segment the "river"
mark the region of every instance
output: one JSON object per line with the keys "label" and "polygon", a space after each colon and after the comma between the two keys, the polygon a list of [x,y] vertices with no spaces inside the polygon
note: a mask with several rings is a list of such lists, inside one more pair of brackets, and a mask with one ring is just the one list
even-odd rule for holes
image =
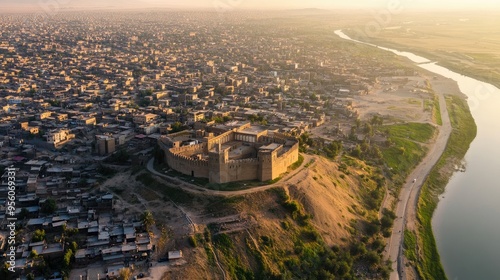
{"label": "river", "polygon": [[[500,217],[500,186],[499,182],[500,172],[500,135],[500,90],[492,85],[451,71],[432,62],[425,58],[409,53],[368,44],[408,58],[424,69],[456,81],[460,89],[468,98],[468,103],[477,126],[477,135],[466,154],[464,159],[466,166],[465,172],[456,172],[450,180],[434,214],[432,221],[434,234],[442,263],[448,278],[453,280],[500,279]],[[360,43],[367,44],[350,38],[338,29],[335,33],[342,38]]]}

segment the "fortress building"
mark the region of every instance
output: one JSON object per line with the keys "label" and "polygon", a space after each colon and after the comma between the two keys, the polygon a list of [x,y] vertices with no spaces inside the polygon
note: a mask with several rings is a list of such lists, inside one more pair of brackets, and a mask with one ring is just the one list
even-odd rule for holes
{"label": "fortress building", "polygon": [[173,169],[184,174],[195,177],[208,178],[210,183],[224,183],[236,181],[253,180],[267,181],[275,179],[287,171],[288,167],[298,160],[299,143],[296,139],[279,133],[270,131],[260,126],[254,126],[249,123],[230,122],[223,125],[209,126],[202,130],[181,132],[162,137],[158,141],[160,148],[164,151],[167,164]]}

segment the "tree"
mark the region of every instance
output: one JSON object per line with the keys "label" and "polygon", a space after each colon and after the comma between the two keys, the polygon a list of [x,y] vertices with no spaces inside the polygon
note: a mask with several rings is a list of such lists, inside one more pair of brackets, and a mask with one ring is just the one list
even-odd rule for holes
{"label": "tree", "polygon": [[383,250],[385,245],[384,241],[381,239],[375,239],[372,243],[372,248],[377,251],[379,250]]}
{"label": "tree", "polygon": [[377,125],[379,126],[383,124],[383,119],[377,115],[374,115],[370,121],[370,122],[373,126],[377,126]]}
{"label": "tree", "polygon": [[384,215],[381,219],[380,222],[383,229],[388,229],[392,227],[393,225],[394,220],[392,219],[388,216]]}
{"label": "tree", "polygon": [[161,235],[159,239],[158,238],[157,246],[158,254],[160,255],[164,255],[166,252],[166,247],[168,240],[168,233],[166,228],[162,226],[161,231]]}
{"label": "tree", "polygon": [[344,277],[348,275],[351,269],[351,268],[347,262],[345,261],[340,261],[342,262],[338,263],[337,272],[336,270],[338,276]]}
{"label": "tree", "polygon": [[366,223],[365,229],[366,233],[370,236],[372,236],[380,232],[380,224],[378,220],[373,220],[373,221]]}
{"label": "tree", "polygon": [[147,231],[149,231],[151,226],[153,226],[155,223],[154,217],[153,216],[151,212],[151,211],[148,210],[142,214],[142,220],[145,227]]}
{"label": "tree", "polygon": [[175,123],[171,125],[171,133],[174,133],[179,132],[183,130],[184,130],[184,128],[182,124],[183,123],[177,122],[175,122]]}
{"label": "tree", "polygon": [[355,242],[357,243],[352,244],[350,250],[351,255],[356,256],[360,255],[364,255],[367,251],[365,246],[364,244],[360,242]]}
{"label": "tree", "polygon": [[37,251],[33,250],[30,252],[30,258],[34,259],[34,257],[35,259],[38,255]]}
{"label": "tree", "polygon": [[366,255],[366,259],[368,263],[372,266],[373,266],[379,263],[380,262],[380,258],[377,252],[373,251],[369,251]]}
{"label": "tree", "polygon": [[74,240],[70,245],[70,250],[73,250],[71,251],[76,252],[78,249],[78,245]]}
{"label": "tree", "polygon": [[71,264],[71,262],[73,255],[73,251],[70,249],[68,249],[64,255],[63,260],[63,265],[65,268],[69,268]]}
{"label": "tree", "polygon": [[39,242],[45,240],[45,231],[42,229],[36,229],[34,233],[32,239],[33,242]]}
{"label": "tree", "polygon": [[41,211],[46,214],[53,214],[57,209],[57,205],[55,200],[51,198],[49,198],[42,204],[41,209]]}
{"label": "tree", "polygon": [[191,246],[193,247],[197,247],[197,242],[196,237],[191,235],[191,236],[188,237],[188,241]]}
{"label": "tree", "polygon": [[373,157],[377,159],[382,159],[383,157],[383,155],[379,147],[375,146],[372,150]]}
{"label": "tree", "polygon": [[217,117],[213,117],[212,120],[213,120],[217,123],[224,123],[223,118],[219,117],[221,116],[215,116]]}
{"label": "tree", "polygon": [[361,158],[362,151],[360,145],[356,145],[356,147],[352,150],[351,155],[357,158]]}
{"label": "tree", "polygon": [[373,132],[374,134],[373,130],[372,125],[368,124],[370,123],[365,123],[364,128],[363,130],[366,135],[373,136]]}
{"label": "tree", "polygon": [[129,269],[131,268],[122,268],[121,270],[120,268],[119,275],[119,279],[122,280],[129,280],[131,278],[132,274],[131,270]]}
{"label": "tree", "polygon": [[334,141],[324,147],[324,151],[325,151],[327,157],[331,158],[335,158],[338,154],[342,148],[342,143],[339,141]]}

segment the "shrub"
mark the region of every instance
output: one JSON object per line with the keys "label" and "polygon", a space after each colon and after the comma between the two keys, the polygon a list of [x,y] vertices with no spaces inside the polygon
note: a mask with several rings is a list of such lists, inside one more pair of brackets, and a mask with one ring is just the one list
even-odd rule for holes
{"label": "shrub", "polygon": [[189,244],[193,247],[197,247],[197,241],[195,237],[193,236],[189,236],[188,240]]}

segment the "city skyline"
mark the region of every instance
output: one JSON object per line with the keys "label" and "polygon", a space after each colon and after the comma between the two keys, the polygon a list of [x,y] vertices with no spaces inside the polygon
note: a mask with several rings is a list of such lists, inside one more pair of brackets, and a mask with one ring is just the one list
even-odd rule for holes
{"label": "city skyline", "polygon": [[255,0],[257,1],[237,0],[193,0],[180,2],[168,0],[144,0],[134,1],[126,0],[122,1],[110,0],[101,1],[91,0],[83,2],[72,0],[54,0],[50,1],[34,0],[20,0],[16,1],[8,0],[4,0],[1,5],[4,12],[18,11],[31,11],[45,8],[61,10],[82,9],[122,9],[151,8],[155,7],[177,9],[230,9],[234,10],[259,9],[303,9],[307,8],[330,9],[359,9],[372,8],[403,7],[406,9],[442,9],[446,10],[469,9],[491,9],[499,8],[500,6],[496,1],[492,0],[472,1],[468,0],[454,1],[445,0],[438,3],[428,0],[417,1],[407,0],[378,0],[374,1],[364,0],[360,0],[351,2],[339,1],[314,0],[305,2],[296,0],[285,1],[283,0],[271,1]]}

